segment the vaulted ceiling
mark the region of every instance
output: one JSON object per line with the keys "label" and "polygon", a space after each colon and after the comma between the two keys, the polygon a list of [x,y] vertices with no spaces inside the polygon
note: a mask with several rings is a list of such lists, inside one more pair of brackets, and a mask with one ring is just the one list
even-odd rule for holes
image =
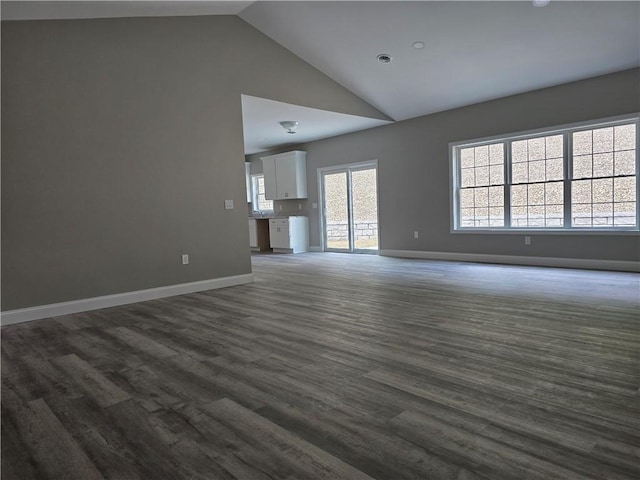
{"label": "vaulted ceiling", "polygon": [[[554,1],[543,7],[536,7],[529,1],[464,2],[410,1],[355,1],[211,2],[207,1],[55,2],[2,2],[2,19],[84,18],[138,16],[209,15],[237,15],[392,119],[401,120],[541,88],[640,66],[640,2]],[[291,142],[291,137],[278,132],[277,138],[266,141],[268,134],[258,125],[267,123],[265,115],[282,116],[273,102],[245,99],[244,121],[253,124],[248,135],[245,122],[245,138],[255,143],[246,146],[247,153],[276,146],[281,142]],[[313,120],[300,128],[305,140],[327,136],[328,123],[335,122],[337,117],[323,116],[309,110],[308,118]],[[379,124],[368,119],[344,118],[345,128],[342,133]],[[379,63],[378,54],[391,56],[390,63]]]}

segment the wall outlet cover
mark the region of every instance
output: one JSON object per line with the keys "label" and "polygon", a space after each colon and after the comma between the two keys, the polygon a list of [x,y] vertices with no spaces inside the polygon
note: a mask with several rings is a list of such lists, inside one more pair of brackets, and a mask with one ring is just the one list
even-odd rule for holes
{"label": "wall outlet cover", "polygon": [[182,264],[185,265],[189,264],[189,255],[187,254],[182,254]]}
{"label": "wall outlet cover", "polygon": [[225,205],[225,209],[232,209],[234,208],[234,204],[233,200],[225,200],[224,205]]}

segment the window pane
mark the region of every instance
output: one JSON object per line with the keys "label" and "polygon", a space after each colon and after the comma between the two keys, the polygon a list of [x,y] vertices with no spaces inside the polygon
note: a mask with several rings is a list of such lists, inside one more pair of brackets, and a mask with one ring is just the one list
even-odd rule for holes
{"label": "window pane", "polygon": [[592,207],[590,203],[588,204],[572,204],[572,212],[571,225],[575,227],[580,227],[591,226],[591,217]]}
{"label": "window pane", "polygon": [[528,180],[528,168],[527,163],[513,163],[512,166],[512,183],[526,183]]}
{"label": "window pane", "polygon": [[544,205],[544,184],[533,184],[528,186],[528,205]]}
{"label": "window pane", "polygon": [[546,137],[546,159],[555,158],[563,158],[563,135],[555,135]]}
{"label": "window pane", "polygon": [[475,147],[475,167],[482,166],[487,166],[489,163],[489,146],[485,145],[486,146]]}
{"label": "window pane", "polygon": [[581,181],[574,181],[572,185],[572,204],[590,204],[592,200],[591,199],[591,180],[583,180]]}
{"label": "window pane", "polygon": [[545,169],[545,160],[541,161],[535,161],[529,162],[529,182],[541,182],[545,181],[546,174]]}
{"label": "window pane", "polygon": [[622,203],[614,203],[614,226],[618,226],[631,227],[636,226],[636,202],[624,202]]}
{"label": "window pane", "polygon": [[614,178],[614,202],[634,202],[636,198],[636,177],[624,177],[622,178]]}
{"label": "window pane", "polygon": [[547,160],[546,165],[546,181],[555,180],[562,180],[564,176],[563,167],[563,158],[556,158],[554,159]]}
{"label": "window pane", "polygon": [[461,168],[469,168],[474,167],[474,150],[475,149],[471,148],[460,149]]}
{"label": "window pane", "polygon": [[504,207],[490,207],[489,211],[490,217],[490,227],[500,227],[504,226]]}
{"label": "window pane", "polygon": [[613,176],[613,153],[605,153],[601,154],[593,154],[593,176],[596,177]]}
{"label": "window pane", "polygon": [[635,151],[627,151],[617,152],[617,150],[614,154],[615,162],[615,175],[633,175],[636,173],[635,166]]}
{"label": "window pane", "polygon": [[564,202],[564,190],[563,185],[560,181],[555,183],[551,183],[545,184],[545,205],[557,205],[562,206]]}
{"label": "window pane", "polygon": [[516,141],[512,142],[511,146],[512,152],[512,162],[515,163],[522,162],[526,162],[528,158],[527,153],[527,145],[526,140]]}
{"label": "window pane", "polygon": [[[482,186],[489,185],[489,166],[483,166],[481,167],[475,167],[475,186]],[[477,156],[476,159],[477,161]]]}
{"label": "window pane", "polygon": [[594,179],[592,182],[592,195],[594,203],[611,202],[613,201],[613,184],[612,179],[608,178],[606,179]]}
{"label": "window pane", "polygon": [[605,227],[613,225],[613,203],[593,203],[593,227]]}
{"label": "window pane", "polygon": [[502,207],[504,206],[504,186],[494,187],[489,187],[489,206]]}
{"label": "window pane", "polygon": [[462,169],[461,172],[461,187],[467,187],[474,186],[475,184],[474,169],[472,168],[468,168],[466,169]]}
{"label": "window pane", "polygon": [[511,206],[518,206],[527,205],[527,185],[514,185],[511,189]]}
{"label": "window pane", "polygon": [[490,185],[504,185],[504,167],[502,163],[498,165],[490,165]]}
{"label": "window pane", "polygon": [[614,127],[615,150],[628,150],[636,148],[636,124],[630,124],[628,125],[623,125]]}
{"label": "window pane", "polygon": [[464,227],[473,227],[474,225],[474,209],[472,208],[465,208],[461,209],[461,226]]}
{"label": "window pane", "polygon": [[489,226],[488,217],[488,208],[476,208],[475,211],[475,226],[478,227],[487,227]]}
{"label": "window pane", "polygon": [[536,160],[540,160],[545,158],[545,138],[536,138],[527,141],[528,145],[528,157],[529,161]]}
{"label": "window pane", "polygon": [[528,227],[545,227],[544,214],[544,206],[528,206]]}
{"label": "window pane", "polygon": [[609,128],[604,128],[593,130],[593,153],[609,152],[613,151],[613,127],[607,127]]}
{"label": "window pane", "polygon": [[475,189],[474,190],[474,195],[475,207],[487,207],[488,205],[488,188],[477,188]]}
{"label": "window pane", "polygon": [[564,210],[562,205],[547,205],[545,211],[545,227],[563,227]]}
{"label": "window pane", "polygon": [[580,156],[574,156],[573,161],[573,178],[577,179],[584,178],[588,178],[592,177],[592,155],[582,155]]}
{"label": "window pane", "polygon": [[474,205],[474,195],[473,190],[469,189],[461,189],[460,192],[460,204],[461,208],[472,208]]}
{"label": "window pane", "polygon": [[587,131],[577,132],[573,134],[572,142],[573,140],[573,154],[575,155],[592,154],[592,134],[590,130]]}
{"label": "window pane", "polygon": [[489,163],[492,165],[504,165],[504,145],[501,143],[489,145]]}

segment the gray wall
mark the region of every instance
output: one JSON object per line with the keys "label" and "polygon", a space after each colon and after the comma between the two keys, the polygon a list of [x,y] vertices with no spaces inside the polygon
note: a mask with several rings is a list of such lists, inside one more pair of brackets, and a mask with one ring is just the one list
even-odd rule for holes
{"label": "gray wall", "polygon": [[[532,245],[525,246],[522,235],[506,234],[450,234],[448,143],[630,113],[640,111],[640,69],[635,69],[536,91],[417,118],[390,125],[294,147],[307,151],[308,199],[303,202],[303,213],[310,216],[310,244],[320,246],[319,209],[311,209],[312,202],[318,202],[317,168],[377,159],[379,164],[379,212],[381,249],[552,257],[639,261],[640,255],[638,236],[573,235],[532,235]],[[297,211],[298,201],[284,201],[283,213]],[[252,171],[256,173],[262,171],[258,155],[251,155]],[[412,233],[420,231],[420,239],[414,239]]]}
{"label": "gray wall", "polygon": [[[251,272],[245,202],[241,101],[241,93],[340,112],[384,118],[382,114],[235,16],[2,22],[2,311],[240,274]],[[192,264],[182,267],[179,255],[189,253]],[[224,210],[224,199],[234,199],[235,210]]]}

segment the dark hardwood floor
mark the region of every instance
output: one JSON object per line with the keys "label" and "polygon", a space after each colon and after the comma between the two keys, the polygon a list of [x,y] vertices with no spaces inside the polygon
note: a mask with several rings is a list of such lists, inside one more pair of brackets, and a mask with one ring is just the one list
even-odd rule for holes
{"label": "dark hardwood floor", "polygon": [[635,274],[411,260],[369,256],[312,253],[297,255],[255,255],[253,260],[257,281],[252,284],[2,327],[2,480],[55,479],[256,479],[459,479],[590,479],[607,480],[638,479],[640,444],[639,276]]}

